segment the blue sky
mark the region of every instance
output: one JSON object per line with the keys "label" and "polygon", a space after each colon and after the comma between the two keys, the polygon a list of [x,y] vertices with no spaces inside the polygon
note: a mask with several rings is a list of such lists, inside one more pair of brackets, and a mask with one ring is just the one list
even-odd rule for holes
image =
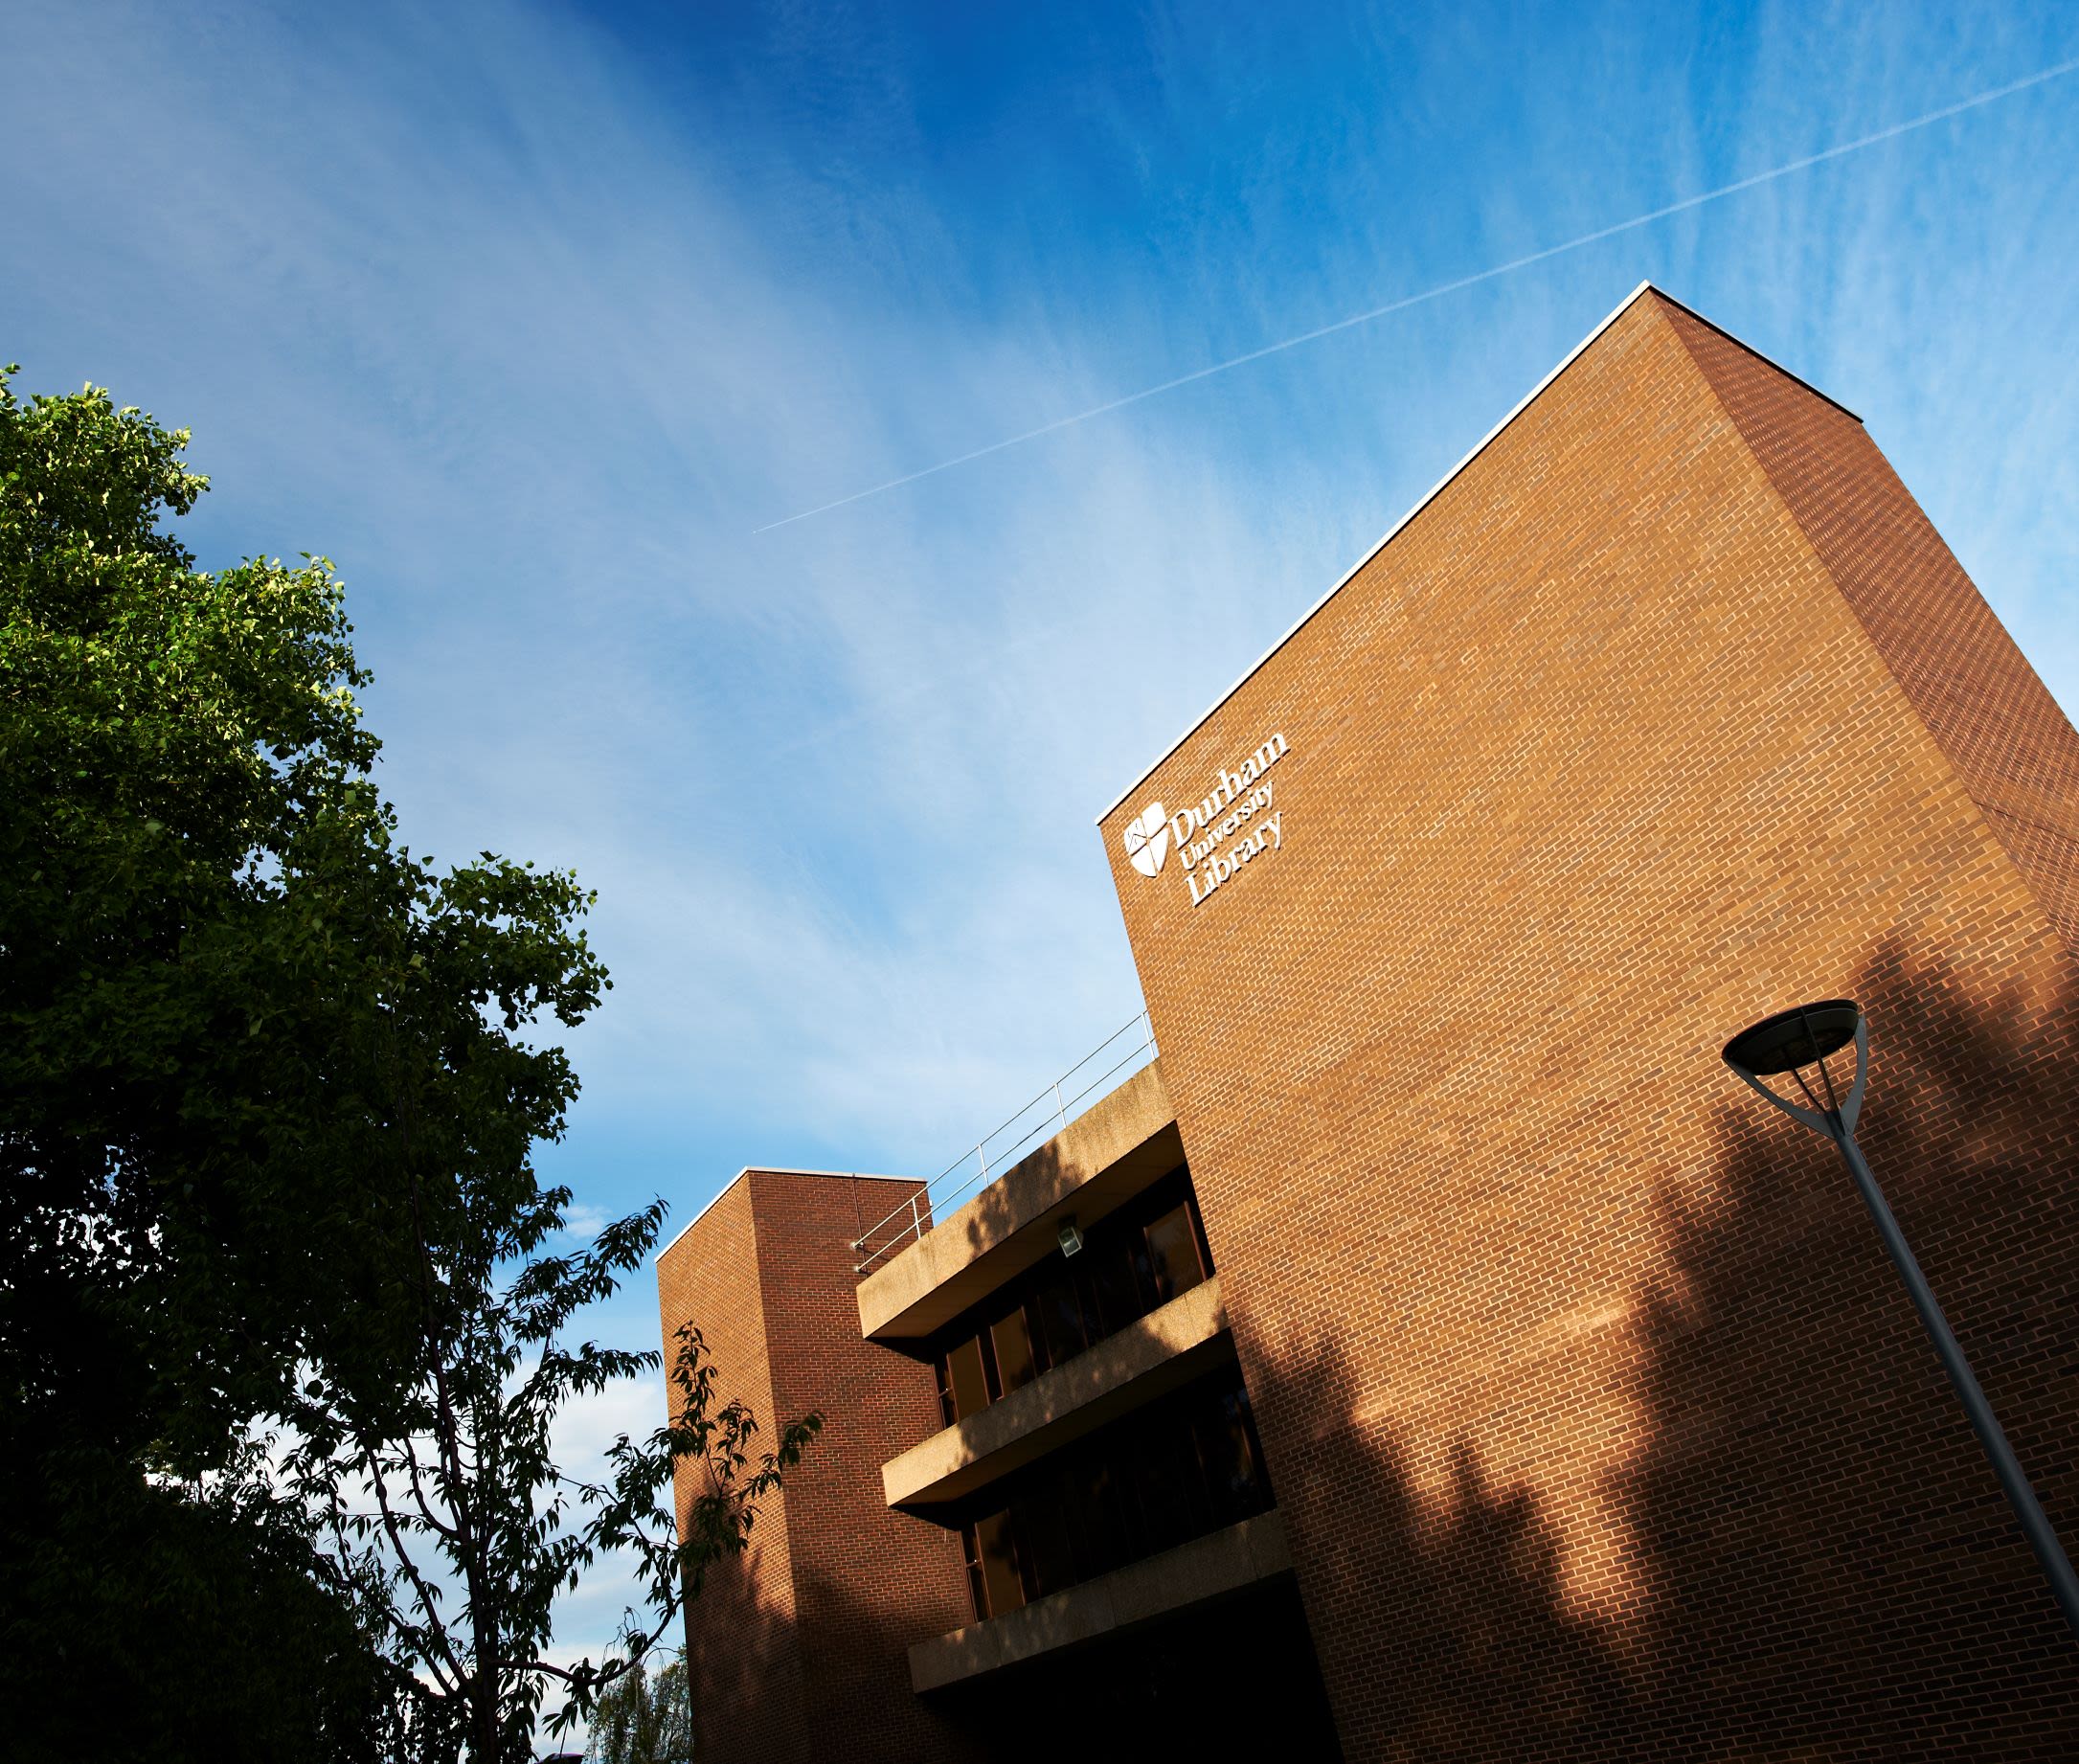
{"label": "blue sky", "polygon": [[[389,791],[417,848],[458,857],[487,848],[576,869],[601,895],[594,929],[617,987],[574,1046],[586,1092],[548,1166],[602,1215],[664,1192],[681,1222],[746,1162],[930,1173],[1140,1006],[1094,816],[1641,278],[1649,277],[1857,410],[2055,692],[2079,705],[2072,568],[2079,552],[2079,74],[809,519],[756,529],[1153,384],[1866,135],[2079,57],[2079,16],[2059,6],[948,7],[135,6],[13,0],[0,154],[10,249],[0,282],[0,348],[31,390],[96,383],[194,432],[192,458],[217,485],[185,531],[205,563],[321,550],[348,578]],[[637,1281],[601,1326],[653,1343],[653,1292]],[[586,1422],[646,1427],[660,1400],[645,1389]],[[619,1592],[602,1584],[574,1610],[573,1639],[608,1621]]]}

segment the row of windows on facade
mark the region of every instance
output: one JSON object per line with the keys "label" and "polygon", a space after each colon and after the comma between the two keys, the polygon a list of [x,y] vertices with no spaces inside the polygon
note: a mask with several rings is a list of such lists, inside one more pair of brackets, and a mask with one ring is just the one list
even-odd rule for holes
{"label": "row of windows on facade", "polygon": [[1072,1258],[1053,1254],[953,1323],[941,1337],[937,1361],[942,1413],[946,1426],[977,1412],[1203,1281],[1212,1269],[1186,1168],[1181,1167],[1087,1233],[1081,1251]]}
{"label": "row of windows on facade", "polygon": [[991,1510],[977,1513],[961,1529],[976,1619],[991,1617],[1268,1509],[1273,1501],[1239,1369],[1230,1366],[1005,1480],[984,1498]]}

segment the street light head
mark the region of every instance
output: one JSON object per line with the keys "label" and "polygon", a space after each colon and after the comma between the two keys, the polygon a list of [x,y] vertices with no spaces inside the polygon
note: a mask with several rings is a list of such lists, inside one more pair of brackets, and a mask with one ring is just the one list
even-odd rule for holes
{"label": "street light head", "polygon": [[1736,1034],[1724,1046],[1723,1058],[1735,1072],[1746,1077],[1778,1074],[1818,1064],[1854,1040],[1862,1012],[1852,1001],[1833,1000],[1795,1007],[1773,1015]]}
{"label": "street light head", "polygon": [[[1867,1025],[1859,1007],[1850,1000],[1831,1000],[1799,1006],[1770,1016],[1727,1042],[1722,1056],[1733,1074],[1779,1111],[1837,1142],[1853,1133],[1869,1074]],[[1855,1075],[1844,1097],[1838,1093],[1825,1059],[1851,1043],[1855,1050]],[[1802,1106],[1761,1081],[1764,1075],[1790,1074],[1809,1107]],[[1808,1081],[1804,1069],[1817,1067],[1816,1080]]]}
{"label": "street light head", "polygon": [[[1743,1030],[1725,1045],[1722,1056],[1732,1073],[1777,1110],[1831,1140],[1860,1192],[2015,1514],[2049,1582],[2055,1598],[2075,1634],[2079,1634],[2079,1580],[1933,1295],[1853,1136],[1870,1068],[1868,1026],[1859,1007],[1849,1000],[1831,1000],[1781,1011]],[[1856,1072],[1846,1097],[1838,1095],[1826,1065],[1827,1056],[1853,1043]],[[1808,1108],[1763,1084],[1762,1076],[1790,1073]],[[1823,1101],[1804,1073],[1816,1066]]]}

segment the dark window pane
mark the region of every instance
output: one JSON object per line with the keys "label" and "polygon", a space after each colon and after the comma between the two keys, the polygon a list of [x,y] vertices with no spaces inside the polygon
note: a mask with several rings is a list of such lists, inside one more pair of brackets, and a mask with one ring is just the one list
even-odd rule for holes
{"label": "dark window pane", "polygon": [[1070,1506],[1053,1485],[1041,1484],[1028,1498],[1013,1504],[1014,1522],[1021,1548],[1021,1563],[1027,1598],[1037,1599],[1075,1583],[1077,1578]]}
{"label": "dark window pane", "polygon": [[992,1401],[1004,1395],[1004,1388],[1000,1381],[993,1341],[988,1328],[982,1327],[978,1339],[983,1361],[987,1399]]}
{"label": "dark window pane", "polygon": [[948,1376],[956,1420],[984,1410],[990,1400],[979,1337],[969,1337],[951,1347],[947,1354]]}
{"label": "dark window pane", "polygon": [[1101,1457],[1071,1449],[1046,1475],[1044,1490],[1035,1490],[1035,1503],[1049,1501],[1060,1515],[1060,1536],[1069,1559],[1070,1584],[1084,1581],[1114,1569],[1127,1559],[1117,1475]]}
{"label": "dark window pane", "polygon": [[1089,1343],[1073,1273],[1065,1267],[1039,1289],[1034,1303],[1050,1365],[1057,1366],[1084,1350]]}
{"label": "dark window pane", "polygon": [[1204,1278],[1196,1234],[1187,1205],[1180,1205],[1153,1220],[1146,1228],[1146,1240],[1157,1301],[1164,1303],[1197,1285]]}
{"label": "dark window pane", "polygon": [[961,1534],[974,1618],[979,1621],[986,1618],[988,1615],[986,1585],[983,1572],[975,1526],[970,1525],[962,1527]]}
{"label": "dark window pane", "polygon": [[1145,1429],[1132,1462],[1141,1519],[1135,1555],[1146,1554],[1167,1549],[1208,1528],[1209,1504],[1195,1443],[1181,1417],[1164,1416],[1165,1425]]}
{"label": "dark window pane", "polygon": [[1186,1203],[1191,1221],[1201,1267],[1206,1277],[1209,1278],[1217,1272],[1213,1260],[1209,1240],[1206,1233],[1202,1212],[1197,1204],[1194,1195],[1187,1190]]}
{"label": "dark window pane", "polygon": [[1077,1261],[1088,1263],[1085,1278],[1093,1339],[1100,1339],[1120,1329],[1145,1313],[1148,1305],[1142,1290],[1146,1255],[1141,1233],[1133,1231],[1128,1238],[1114,1236],[1107,1241],[1089,1243]]}
{"label": "dark window pane", "polygon": [[1001,1392],[1006,1394],[1029,1382],[1038,1373],[1023,1305],[992,1323],[990,1331]]}
{"label": "dark window pane", "polygon": [[974,1527],[988,1617],[1000,1617],[1022,1606],[1026,1598],[1018,1562],[1010,1515],[1006,1509],[979,1520]]}
{"label": "dark window pane", "polygon": [[1218,1523],[1227,1524],[1259,1510],[1264,1504],[1262,1484],[1243,1398],[1237,1392],[1228,1392],[1201,1413],[1196,1431]]}

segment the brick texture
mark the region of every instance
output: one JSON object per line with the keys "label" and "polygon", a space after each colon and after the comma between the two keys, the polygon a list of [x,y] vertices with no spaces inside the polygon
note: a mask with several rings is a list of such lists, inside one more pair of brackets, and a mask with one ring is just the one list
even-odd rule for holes
{"label": "brick texture", "polygon": [[[1345,1752],[1350,1759],[1876,1759],[2079,1756],[2079,1660],[1856,1198],[1827,1149],[1767,1114],[1718,1061],[1730,1031],[1799,999],[1850,994],[1869,1010],[1875,1059],[1863,1142],[2056,1525],[2079,1540],[2079,1184],[2074,1183],[2073,734],[1859,425],[1807,389],[1650,292],[1633,305],[1113,813],[1102,829]],[[1148,800],[1179,808],[1277,731],[1290,745],[1272,772],[1284,840],[1193,908],[1176,853],[1152,880],[1126,865],[1119,833]]]}
{"label": "brick texture", "polygon": [[2079,736],[1859,420],[1798,385],[1685,310],[1670,306],[1668,317],[1809,543],[2005,848],[2035,889],[2069,948],[2079,933]]}
{"label": "brick texture", "polygon": [[[667,1352],[682,1321],[692,1320],[713,1352],[722,1396],[742,1395],[767,1428],[820,1409],[826,1424],[784,1489],[761,1507],[745,1560],[715,1577],[688,1610],[687,1633],[699,1757],[788,1764],[831,1756],[890,1764],[976,1756],[957,1730],[910,1691],[907,1645],[956,1628],[971,1617],[957,1536],[885,1506],[880,1466],[940,1426],[933,1370],[861,1338],[849,1242],[915,1187],[914,1183],[757,1169],[744,1173],[660,1258],[657,1271]],[[682,1518],[692,1488],[679,1488]]]}

